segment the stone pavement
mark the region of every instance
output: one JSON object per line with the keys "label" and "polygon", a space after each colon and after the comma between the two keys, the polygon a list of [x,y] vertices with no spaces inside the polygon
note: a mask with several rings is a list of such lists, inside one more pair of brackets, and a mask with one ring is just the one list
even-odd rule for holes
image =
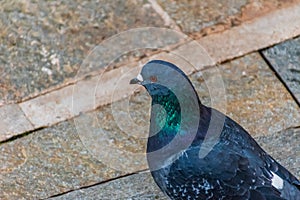
{"label": "stone pavement", "polygon": [[144,153],[149,122],[150,98],[141,87],[128,85],[130,78],[136,76],[143,64],[151,59],[157,58],[172,61],[182,68],[189,75],[203,103],[217,108],[231,117],[248,130],[263,148],[299,178],[300,152],[300,89],[300,48],[300,24],[299,20],[300,4],[299,0],[285,1],[276,0],[268,1],[255,0],[241,1],[167,1],[160,0],[100,1],[49,1],[45,2],[6,0],[0,2],[0,117],[0,199],[166,199],[154,183],[148,171]]}

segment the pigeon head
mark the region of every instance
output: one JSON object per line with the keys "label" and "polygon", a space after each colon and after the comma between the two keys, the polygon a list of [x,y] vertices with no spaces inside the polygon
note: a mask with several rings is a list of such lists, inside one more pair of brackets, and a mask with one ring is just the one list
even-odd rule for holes
{"label": "pigeon head", "polygon": [[[191,83],[187,76],[185,75],[183,71],[173,64],[165,61],[159,60],[154,60],[147,63],[142,69],[141,73],[135,78],[130,81],[130,84],[139,84],[145,87],[149,93],[152,97],[156,95],[167,95],[171,92],[174,87],[179,87],[183,90],[188,88],[194,90],[194,88]],[[183,86],[181,79],[185,79],[188,84]]]}
{"label": "pigeon head", "polygon": [[[155,151],[164,147],[173,142],[175,142],[169,147],[178,151],[180,151],[175,147],[182,146],[178,149],[183,149],[191,144],[197,132],[199,121],[199,116],[200,102],[196,92],[192,84],[183,71],[173,64],[162,60],[153,60],[144,65],[139,75],[130,81],[131,84],[139,84],[145,87],[152,99],[150,131],[148,143],[148,150]],[[180,141],[182,139],[186,140],[184,142]]]}

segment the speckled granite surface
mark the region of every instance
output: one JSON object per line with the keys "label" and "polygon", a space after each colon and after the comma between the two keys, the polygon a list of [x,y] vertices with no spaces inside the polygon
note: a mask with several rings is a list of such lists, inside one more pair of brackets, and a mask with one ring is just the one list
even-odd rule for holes
{"label": "speckled granite surface", "polygon": [[292,39],[275,46],[267,49],[262,52],[265,57],[270,63],[278,75],[289,89],[297,100],[300,105],[300,86],[299,88],[300,82],[300,37]]}
{"label": "speckled granite surface", "polygon": [[119,1],[109,1],[105,0],[89,1],[31,1],[5,0],[0,2],[0,73],[1,77],[0,82],[0,105],[6,103],[20,101],[25,98],[36,95],[52,87],[58,86],[67,82],[76,76],[78,70],[83,60],[94,47],[104,40],[118,33],[132,28],[153,26],[154,27],[163,27],[163,21],[156,12],[145,2],[141,0]]}
{"label": "speckled granite surface", "polygon": [[277,0],[271,0],[267,1],[263,0],[240,0],[218,1],[210,0],[206,1],[188,0],[179,1],[165,0],[158,0],[159,3],[181,29],[184,33],[190,34],[197,37],[201,37],[213,33],[223,31],[231,27],[239,25],[245,21],[251,20],[256,17],[263,15],[273,10],[281,8],[300,1],[298,0],[287,1]]}

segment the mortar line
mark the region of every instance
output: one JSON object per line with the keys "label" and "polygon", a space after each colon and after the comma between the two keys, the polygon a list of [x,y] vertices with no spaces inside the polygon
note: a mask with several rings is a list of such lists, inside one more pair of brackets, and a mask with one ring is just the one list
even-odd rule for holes
{"label": "mortar line", "polygon": [[182,32],[180,28],[175,22],[169,15],[159,4],[156,0],[148,0],[148,1],[151,5],[152,7],[156,12],[163,20],[166,26],[168,26],[173,29],[177,31]]}
{"label": "mortar line", "polygon": [[65,195],[69,193],[81,190],[90,188],[96,186],[97,186],[113,181],[124,178],[129,177],[133,175],[135,175],[149,171],[149,169],[145,169],[141,170],[134,172],[126,174],[112,178],[102,181],[89,185],[84,186],[74,189],[68,191],[53,195],[49,196],[50,197],[43,198],[43,200],[48,199],[49,199]]}
{"label": "mortar line", "polygon": [[300,107],[300,102],[291,90],[287,84],[280,75],[275,69],[271,63],[265,56],[262,52],[264,49],[261,49],[263,50],[258,51],[260,55],[264,61],[269,67],[273,72],[277,78],[283,85],[285,88],[289,93],[298,106]]}
{"label": "mortar line", "polygon": [[3,143],[8,143],[16,140],[27,136],[30,135],[35,132],[43,129],[47,127],[43,126],[41,127],[35,128],[31,130],[29,130],[20,134],[15,135],[11,137],[10,137],[7,139],[0,141],[0,145],[5,144]]}

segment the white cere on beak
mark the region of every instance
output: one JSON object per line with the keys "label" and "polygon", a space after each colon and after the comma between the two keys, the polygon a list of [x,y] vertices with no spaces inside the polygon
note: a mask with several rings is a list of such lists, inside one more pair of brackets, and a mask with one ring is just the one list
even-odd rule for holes
{"label": "white cere on beak", "polygon": [[141,82],[143,82],[143,78],[141,74],[138,74],[136,78]]}
{"label": "white cere on beak", "polygon": [[271,171],[271,172],[273,176],[274,177],[270,180],[272,180],[272,184],[276,189],[281,190],[283,187],[283,179],[276,174]]}

